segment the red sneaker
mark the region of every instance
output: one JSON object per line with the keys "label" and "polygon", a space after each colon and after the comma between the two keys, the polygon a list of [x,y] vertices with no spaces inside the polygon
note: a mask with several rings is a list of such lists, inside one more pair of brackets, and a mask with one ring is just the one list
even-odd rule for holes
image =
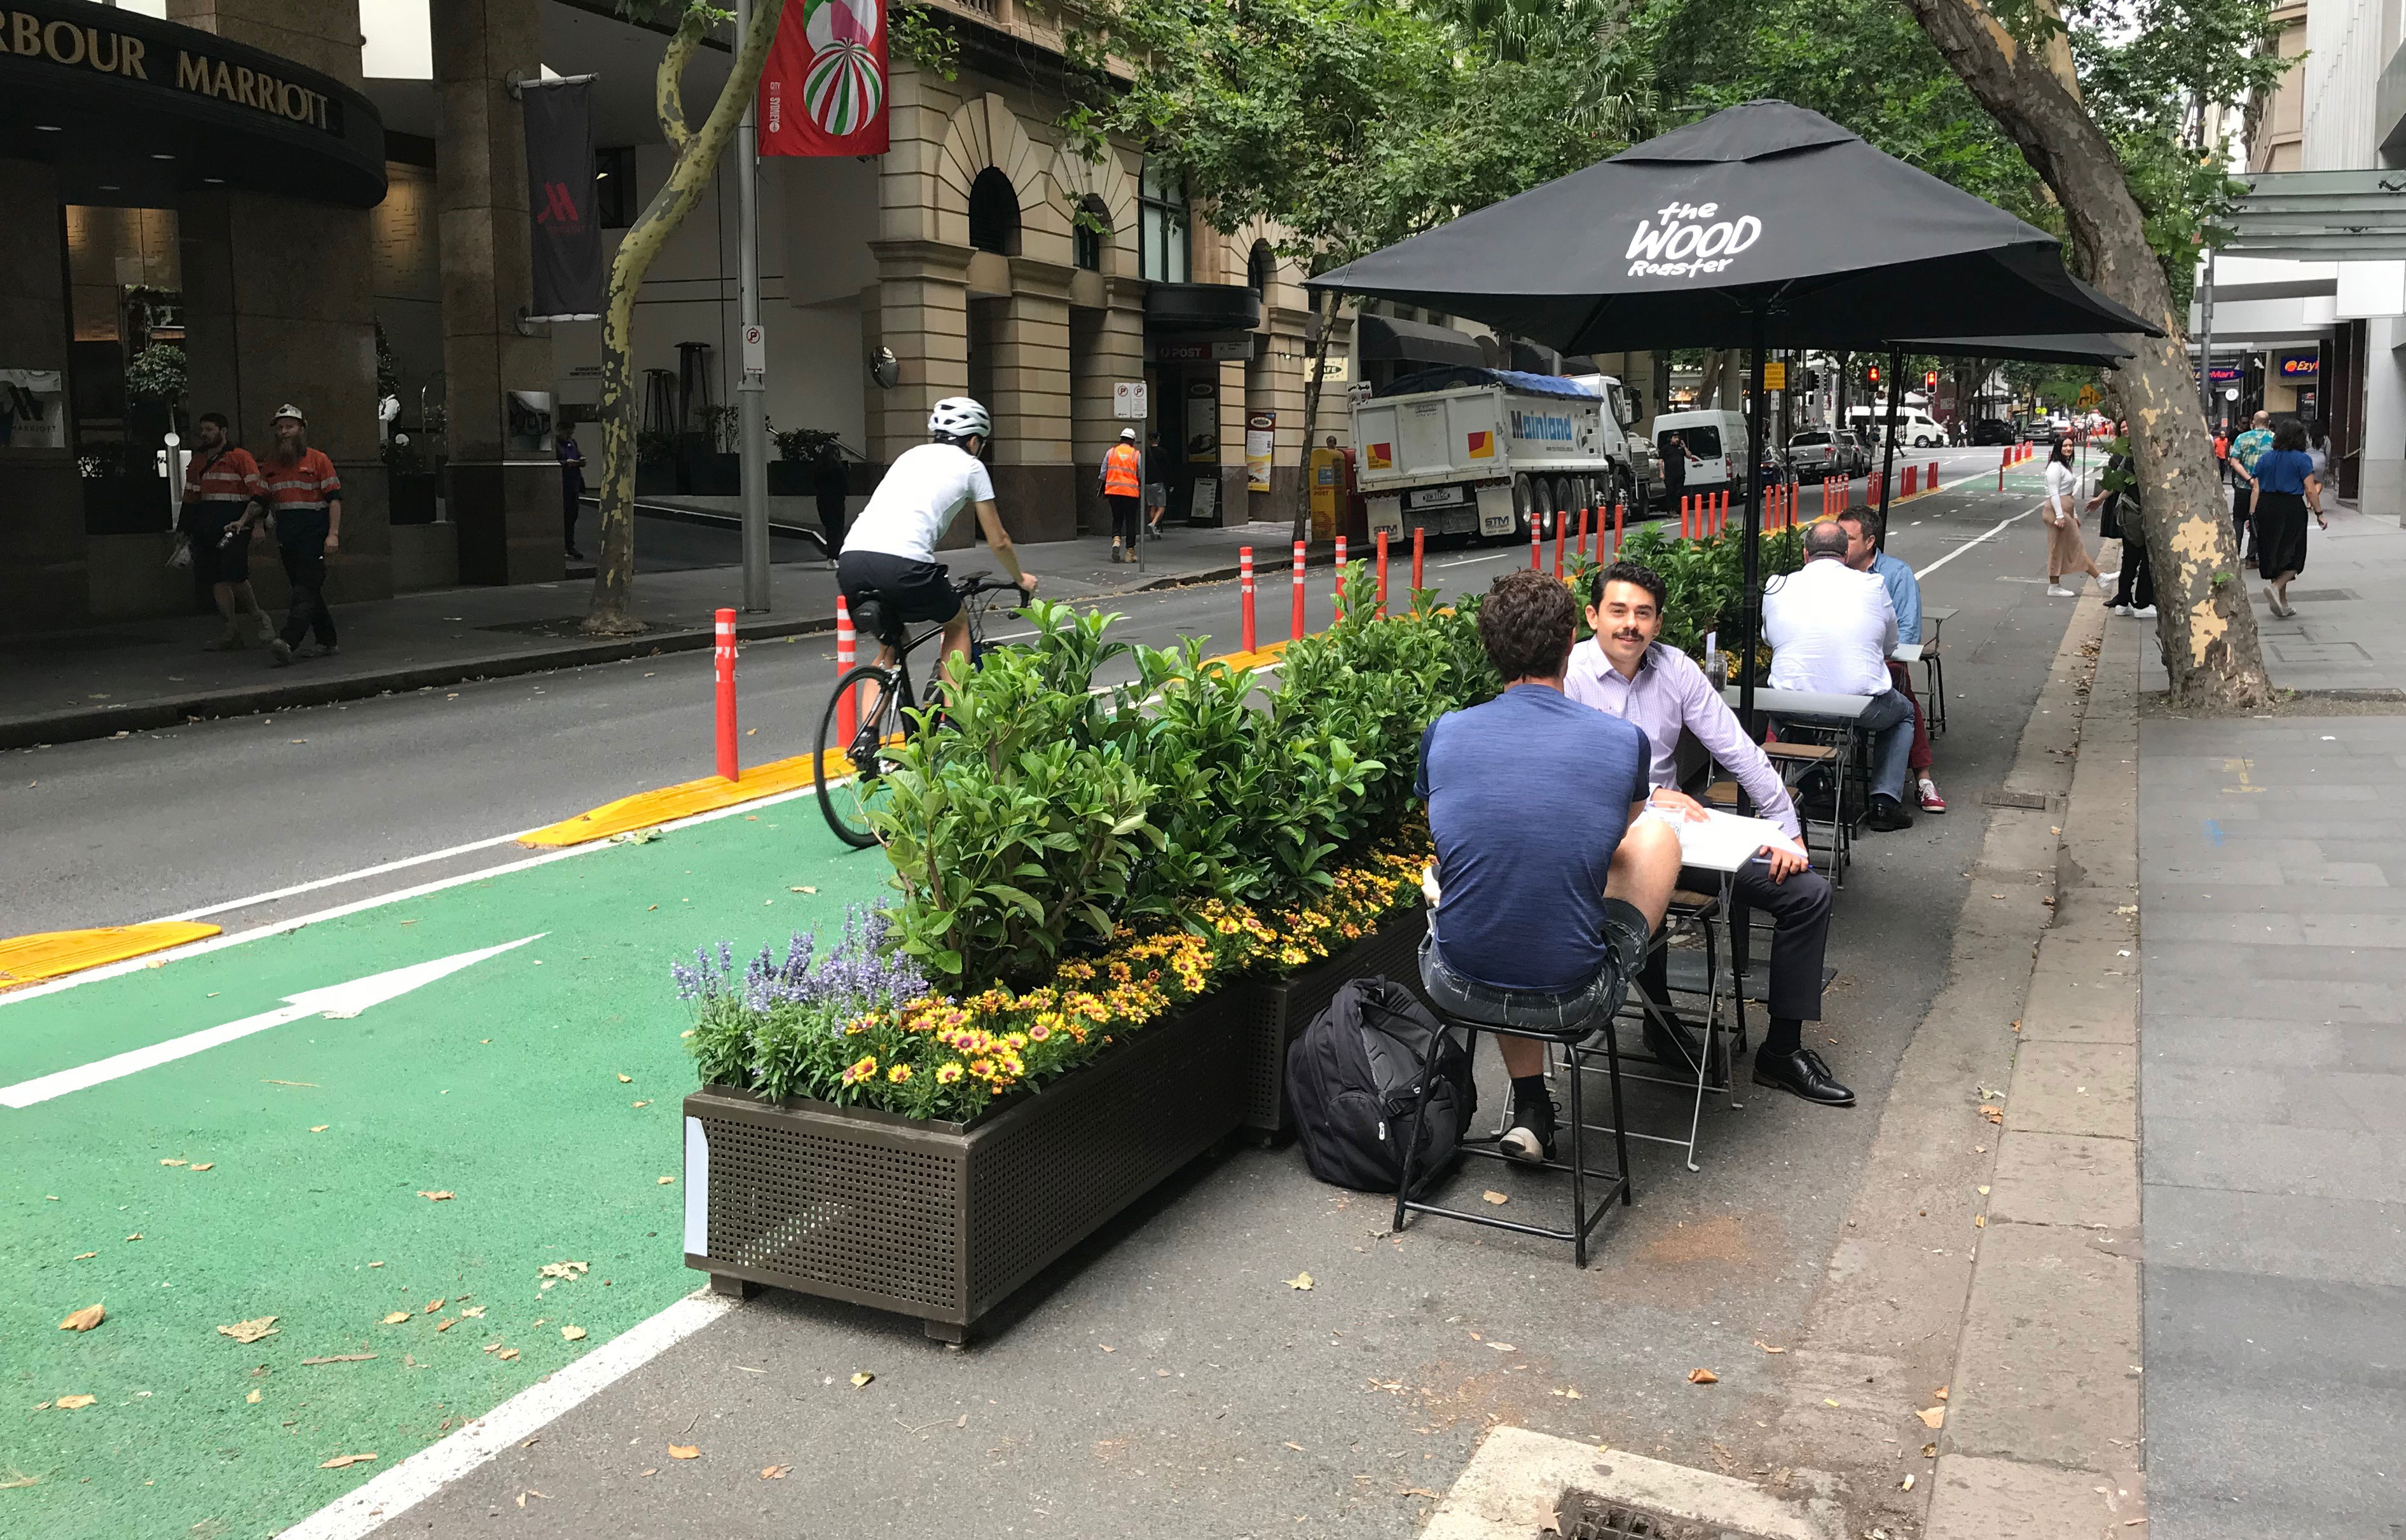
{"label": "red sneaker", "polygon": [[1918,806],[1922,812],[1936,814],[1944,814],[1947,810],[1946,803],[1931,779],[1924,777],[1918,782]]}

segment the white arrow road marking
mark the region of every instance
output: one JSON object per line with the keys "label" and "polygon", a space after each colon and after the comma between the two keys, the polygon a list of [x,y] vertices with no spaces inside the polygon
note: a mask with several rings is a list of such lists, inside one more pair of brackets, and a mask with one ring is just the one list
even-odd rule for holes
{"label": "white arrow road marking", "polygon": [[187,1056],[315,1014],[341,1021],[547,934],[538,933],[513,941],[408,966],[343,983],[298,993],[275,1010],[115,1055],[90,1064],[0,1088],[0,1106],[21,1109]]}

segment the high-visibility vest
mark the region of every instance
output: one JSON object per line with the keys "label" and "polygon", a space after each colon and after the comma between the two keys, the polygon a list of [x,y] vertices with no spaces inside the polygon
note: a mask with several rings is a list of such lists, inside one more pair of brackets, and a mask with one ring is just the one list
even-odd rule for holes
{"label": "high-visibility vest", "polygon": [[188,502],[226,502],[240,505],[266,494],[267,487],[250,453],[237,446],[228,446],[212,455],[196,453],[188,463],[183,500]]}
{"label": "high-visibility vest", "polygon": [[330,459],[315,447],[304,450],[296,462],[271,459],[262,468],[271,512],[323,511],[341,491],[340,478]]}
{"label": "high-visibility vest", "polygon": [[1140,496],[1142,467],[1140,454],[1133,445],[1123,442],[1114,445],[1106,455],[1104,465],[1104,491],[1107,496]]}

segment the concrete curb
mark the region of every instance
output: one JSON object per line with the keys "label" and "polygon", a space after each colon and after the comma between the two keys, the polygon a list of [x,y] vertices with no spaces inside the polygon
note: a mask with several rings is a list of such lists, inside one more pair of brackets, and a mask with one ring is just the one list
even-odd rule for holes
{"label": "concrete curb", "polygon": [[1744,1480],[1507,1425],[1491,1430],[1421,1534],[1421,1540],[1539,1540],[1543,1534],[1566,1533],[1581,1493],[1756,1540],[1842,1540],[1843,1518],[1826,1492],[1801,1505],[1778,1499]]}
{"label": "concrete curb", "polygon": [[[282,672],[256,686],[196,692],[108,709],[66,711],[0,720],[0,750],[73,742],[175,726],[193,718],[234,716],[365,699],[390,693],[707,648],[714,643],[713,630],[705,628],[647,632],[632,637],[573,643],[522,653],[468,658],[326,678],[295,677]],[[832,630],[836,621],[830,616],[738,624],[739,640],[758,641]]]}

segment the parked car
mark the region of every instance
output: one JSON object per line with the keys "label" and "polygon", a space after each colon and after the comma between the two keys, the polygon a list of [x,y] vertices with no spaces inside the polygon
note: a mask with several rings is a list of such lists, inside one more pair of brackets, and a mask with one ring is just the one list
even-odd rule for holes
{"label": "parked car", "polygon": [[2012,424],[1999,417],[1980,417],[1973,420],[1969,426],[1969,443],[1975,446],[2003,445],[2015,442],[2015,432]]}
{"label": "parked car", "polygon": [[1838,430],[1833,435],[1844,450],[1847,458],[1847,467],[1844,473],[1849,476],[1868,473],[1874,459],[1869,440],[1866,436],[1852,430]]}
{"label": "parked car", "polygon": [[1809,430],[1793,434],[1788,442],[1787,452],[1790,464],[1798,477],[1820,480],[1841,473],[1852,464],[1852,451],[1838,442],[1836,434],[1825,430]]}

